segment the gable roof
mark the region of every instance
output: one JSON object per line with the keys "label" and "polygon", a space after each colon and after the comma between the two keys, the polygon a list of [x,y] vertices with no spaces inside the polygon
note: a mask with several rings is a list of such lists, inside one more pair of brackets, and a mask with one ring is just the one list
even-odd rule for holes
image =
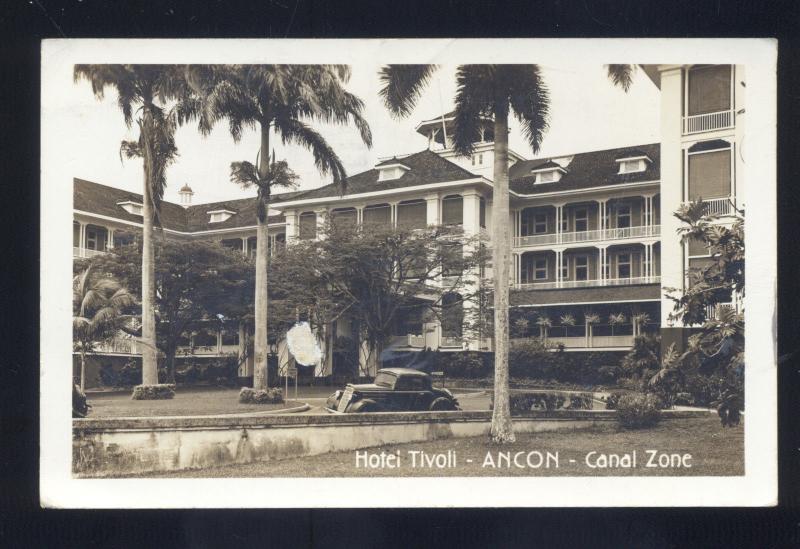
{"label": "gable roof", "polygon": [[[410,168],[401,177],[389,180],[378,181],[379,170],[371,169],[348,177],[344,196],[369,192],[402,188],[420,185],[470,179],[474,179],[476,175],[448,160],[429,150],[425,150],[394,160]],[[299,200],[342,196],[339,187],[333,183],[304,192],[294,198]]]}
{"label": "gable roof", "polygon": [[[519,161],[511,166],[509,173],[511,191],[521,194],[535,194],[566,190],[578,190],[617,184],[659,180],[660,176],[660,143],[574,154],[571,162],[563,168],[567,171],[558,182],[543,184],[534,184],[535,176],[530,170],[546,167],[554,162],[548,158]],[[619,165],[615,159],[632,156],[647,156],[652,160],[642,172],[619,174]]]}
{"label": "gable roof", "polygon": [[[166,201],[162,202],[160,215],[162,226],[166,229],[183,232],[192,232],[253,226],[257,224],[256,215],[256,201],[252,198],[239,199],[192,205],[185,208],[177,204]],[[142,223],[142,216],[129,213],[117,203],[126,201],[141,204],[143,195],[78,178],[73,178],[73,205],[74,209],[136,223]],[[237,212],[224,222],[210,223],[209,211],[224,209]],[[272,195],[271,203],[278,203],[302,194],[303,190]],[[269,216],[269,223],[281,223],[285,221],[284,215]]]}

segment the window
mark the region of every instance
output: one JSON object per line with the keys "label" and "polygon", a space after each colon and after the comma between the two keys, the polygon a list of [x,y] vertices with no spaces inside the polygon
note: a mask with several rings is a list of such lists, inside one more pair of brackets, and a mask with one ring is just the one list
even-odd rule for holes
{"label": "window", "polygon": [[299,239],[312,239],[316,238],[317,222],[316,217],[316,213],[312,212],[304,212],[299,217]]}
{"label": "window", "polygon": [[106,250],[107,231],[103,228],[90,225],[86,227],[86,237],[85,248],[89,250],[104,251]]}
{"label": "window", "polygon": [[534,280],[545,280],[548,278],[547,269],[547,258],[534,259]]}
{"label": "window", "polygon": [[285,248],[286,238],[285,233],[279,233],[275,235],[275,244],[276,250],[281,250]]}
{"label": "window", "polygon": [[689,200],[731,197],[731,152],[730,148],[720,150],[694,152],[688,151],[688,192]]}
{"label": "window", "polygon": [[629,204],[620,204],[617,208],[616,216],[617,220],[617,228],[629,228],[631,225],[631,208]]}
{"label": "window", "polygon": [[380,204],[378,205],[370,205],[364,208],[363,213],[363,223],[367,225],[374,225],[389,226],[391,223],[391,206],[387,204]]}
{"label": "window", "polygon": [[443,296],[442,301],[442,311],[441,328],[443,337],[462,337],[463,329],[463,316],[464,316],[462,296],[456,293],[448,293]]}
{"label": "window", "polygon": [[486,228],[486,202],[484,198],[480,196],[479,201],[479,226],[482,228]]}
{"label": "window", "polygon": [[728,110],[732,109],[732,70],[730,65],[718,65],[714,66],[695,67],[689,70],[687,77],[687,116],[697,115]]}
{"label": "window", "polygon": [[425,380],[422,376],[409,375],[397,378],[395,389],[397,391],[421,391],[426,389]]}
{"label": "window", "polygon": [[579,208],[575,210],[575,232],[584,232],[588,230],[588,212],[587,208]]}
{"label": "window", "polygon": [[584,255],[579,255],[575,257],[575,280],[579,281],[588,280],[588,256]]}
{"label": "window", "polygon": [[415,201],[401,202],[397,207],[397,222],[398,226],[408,229],[421,229],[426,227],[427,221],[427,203],[423,200],[417,200]]}
{"label": "window", "polygon": [[631,255],[628,253],[622,253],[617,255],[617,278],[626,279],[631,277]]}
{"label": "window", "polygon": [[537,183],[546,183],[555,181],[555,171],[548,171],[546,172],[542,172],[538,174]]}
{"label": "window", "polygon": [[460,276],[463,271],[463,245],[460,243],[446,243],[442,245],[442,276],[447,277]]}
{"label": "window", "polygon": [[483,165],[483,153],[479,153],[477,154],[473,154],[471,159],[473,167],[474,166],[479,165]]}
{"label": "window", "polygon": [[444,197],[442,201],[442,224],[447,225],[461,225],[463,222],[463,196],[458,195]]}
{"label": "window", "polygon": [[547,233],[547,213],[538,213],[534,215],[534,234],[540,234]]}
{"label": "window", "polygon": [[626,160],[620,162],[620,168],[619,173],[632,173],[644,171],[644,162],[641,160]]}
{"label": "window", "polygon": [[220,244],[224,247],[235,250],[242,251],[242,240],[238,238],[234,239],[226,239],[221,241]]}
{"label": "window", "polygon": [[194,347],[216,347],[217,343],[217,334],[207,330],[201,330],[194,335],[193,341]]}
{"label": "window", "polygon": [[331,211],[331,218],[333,223],[339,226],[346,226],[348,225],[353,226],[357,224],[357,212],[355,208],[343,208],[339,209],[335,209]]}
{"label": "window", "polygon": [[382,387],[389,388],[394,388],[395,382],[397,379],[396,375],[385,372],[382,372],[377,374],[374,380],[374,384]]}
{"label": "window", "polygon": [[235,346],[239,344],[239,335],[237,331],[228,329],[222,332],[222,346]]}

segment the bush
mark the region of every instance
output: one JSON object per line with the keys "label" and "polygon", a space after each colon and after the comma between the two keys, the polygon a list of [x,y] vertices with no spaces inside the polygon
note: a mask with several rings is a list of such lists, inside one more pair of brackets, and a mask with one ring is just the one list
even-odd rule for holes
{"label": "bush", "polygon": [[[592,409],[593,405],[593,399],[592,394],[588,393],[550,392],[534,391],[536,392],[512,392],[509,396],[511,412],[513,414],[523,414],[532,410],[565,410]],[[493,409],[493,397],[489,408]]]}
{"label": "bush", "polygon": [[159,400],[172,399],[175,394],[175,384],[157,384],[155,385],[139,385],[135,386],[131,398],[134,400]]}
{"label": "bush", "polygon": [[554,354],[564,354],[560,352],[554,353],[550,352],[546,344],[540,338],[528,338],[511,341],[509,352],[509,372],[512,377],[529,377],[541,379],[547,379],[553,377],[554,363]]}
{"label": "bush", "polygon": [[99,376],[102,385],[108,387],[132,387],[140,383],[142,379],[142,373],[141,358],[131,357],[120,368],[115,368],[112,362],[101,365]]}
{"label": "bush", "polygon": [[605,406],[607,410],[616,410],[618,407],[620,398],[625,395],[623,393],[615,392],[608,395],[605,400]]}
{"label": "bush", "polygon": [[242,388],[239,394],[239,402],[246,404],[274,404],[283,403],[284,401],[282,389],[278,388],[272,388],[265,390],[258,390],[250,388]]}
{"label": "bush", "polygon": [[660,421],[662,404],[660,399],[655,394],[626,394],[619,398],[616,406],[617,412],[617,419],[620,426],[626,429],[634,429],[651,427],[655,425]]}
{"label": "bush", "polygon": [[466,378],[471,379],[481,377],[484,373],[485,369],[483,360],[480,353],[476,352],[462,351],[464,352],[439,352],[435,361],[437,369],[443,372],[446,378]]}

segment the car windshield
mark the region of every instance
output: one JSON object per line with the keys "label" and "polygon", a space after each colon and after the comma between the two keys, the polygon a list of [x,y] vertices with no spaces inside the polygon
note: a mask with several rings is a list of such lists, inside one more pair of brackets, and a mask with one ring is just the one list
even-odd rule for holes
{"label": "car windshield", "polygon": [[376,385],[389,388],[392,388],[394,385],[396,377],[394,375],[387,373],[378,373],[375,378],[374,383]]}

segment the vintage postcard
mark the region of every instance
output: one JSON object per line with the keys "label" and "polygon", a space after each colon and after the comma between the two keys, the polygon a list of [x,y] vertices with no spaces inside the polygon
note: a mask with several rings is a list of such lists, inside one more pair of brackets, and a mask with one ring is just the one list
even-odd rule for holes
{"label": "vintage postcard", "polygon": [[776,41],[767,39],[638,40],[64,40],[42,42],[41,275],[41,499],[46,507],[363,507],[764,506],[777,504],[776,375]]}

